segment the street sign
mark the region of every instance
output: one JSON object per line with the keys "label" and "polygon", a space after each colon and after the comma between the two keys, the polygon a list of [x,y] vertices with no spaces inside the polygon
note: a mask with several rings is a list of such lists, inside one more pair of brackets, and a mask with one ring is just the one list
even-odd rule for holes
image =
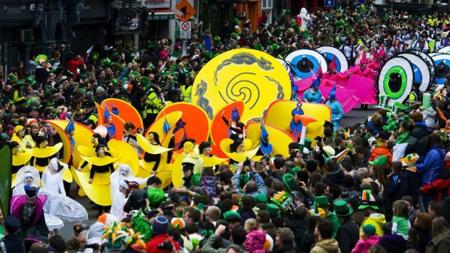
{"label": "street sign", "polygon": [[335,0],[324,0],[324,7],[327,8],[334,8],[336,3],[335,4]]}
{"label": "street sign", "polygon": [[190,21],[181,21],[179,22],[180,38],[181,39],[187,40],[191,39],[191,34],[192,26]]}
{"label": "street sign", "polygon": [[196,13],[196,10],[188,0],[180,0],[176,6],[177,13],[176,14],[177,18],[182,21],[187,21],[191,19]]}

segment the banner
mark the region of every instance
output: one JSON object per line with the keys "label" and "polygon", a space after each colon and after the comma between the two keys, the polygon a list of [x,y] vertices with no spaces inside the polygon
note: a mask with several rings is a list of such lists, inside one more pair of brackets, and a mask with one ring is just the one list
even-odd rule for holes
{"label": "banner", "polygon": [[9,207],[11,191],[11,174],[12,156],[10,147],[8,145],[4,145],[0,150],[0,205],[4,218],[9,214]]}
{"label": "banner", "polygon": [[169,8],[171,7],[171,0],[141,0],[141,5],[146,8],[153,9],[158,8],[156,9]]}

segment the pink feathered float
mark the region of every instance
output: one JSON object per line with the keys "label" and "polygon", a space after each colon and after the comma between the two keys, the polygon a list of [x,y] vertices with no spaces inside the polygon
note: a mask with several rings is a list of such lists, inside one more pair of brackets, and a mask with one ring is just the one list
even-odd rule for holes
{"label": "pink feathered float", "polygon": [[[329,73],[321,74],[321,82],[319,88],[324,98],[327,97],[334,84],[336,84],[336,96],[338,101],[342,104],[345,113],[346,113],[359,106],[362,104],[377,104],[375,82],[379,72],[380,64],[379,62],[381,58],[378,54],[374,55],[374,59],[368,60],[364,53],[363,55],[360,64],[350,68],[346,71],[341,73]],[[303,98],[303,93],[308,89],[317,77],[315,76],[301,80],[295,82],[298,88],[297,94],[299,98]]]}

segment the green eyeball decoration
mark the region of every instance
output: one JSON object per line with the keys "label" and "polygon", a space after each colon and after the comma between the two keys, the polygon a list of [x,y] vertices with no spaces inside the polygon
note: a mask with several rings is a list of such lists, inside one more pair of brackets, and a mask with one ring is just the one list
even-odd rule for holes
{"label": "green eyeball decoration", "polygon": [[378,84],[379,92],[380,96],[384,96],[388,98],[387,105],[392,106],[397,102],[402,103],[407,98],[411,91],[413,82],[414,74],[412,64],[406,58],[402,57],[394,57],[387,61],[382,68],[379,74],[378,80]]}
{"label": "green eyeball decoration", "polygon": [[430,84],[432,79],[431,78],[431,70],[426,61],[424,60],[419,56],[415,54],[409,53],[404,53],[399,55],[400,56],[404,57],[409,60],[412,64],[413,70],[413,83],[417,85],[419,85],[419,89],[421,92],[425,92]]}

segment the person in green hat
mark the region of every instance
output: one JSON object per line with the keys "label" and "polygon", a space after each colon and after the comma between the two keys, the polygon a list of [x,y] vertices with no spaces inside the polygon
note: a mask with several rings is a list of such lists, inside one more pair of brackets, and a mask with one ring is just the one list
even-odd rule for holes
{"label": "person in green hat", "polygon": [[360,205],[357,209],[363,211],[365,217],[361,225],[360,232],[360,238],[363,234],[362,226],[369,224],[374,226],[376,230],[376,235],[382,236],[383,232],[382,227],[386,223],[386,219],[384,214],[378,212],[379,208],[376,200],[372,193],[372,189],[364,189],[361,195]]}
{"label": "person in green hat", "polygon": [[342,252],[351,252],[353,248],[356,244],[359,238],[359,230],[358,226],[355,222],[352,217],[353,211],[352,207],[346,201],[342,199],[338,199],[333,202],[334,207],[334,211],[339,220],[341,225],[337,232],[336,240],[339,242],[339,247]]}
{"label": "person in green hat", "polygon": [[315,199],[314,207],[315,207],[314,213],[318,215],[322,215],[322,213],[320,213],[320,209],[324,210],[323,216],[324,214],[323,219],[324,218],[333,224],[333,238],[336,238],[338,229],[339,229],[340,225],[340,223],[335,213],[334,212],[330,212],[329,208],[329,204],[328,197],[324,195],[320,195],[322,196],[316,196]]}

